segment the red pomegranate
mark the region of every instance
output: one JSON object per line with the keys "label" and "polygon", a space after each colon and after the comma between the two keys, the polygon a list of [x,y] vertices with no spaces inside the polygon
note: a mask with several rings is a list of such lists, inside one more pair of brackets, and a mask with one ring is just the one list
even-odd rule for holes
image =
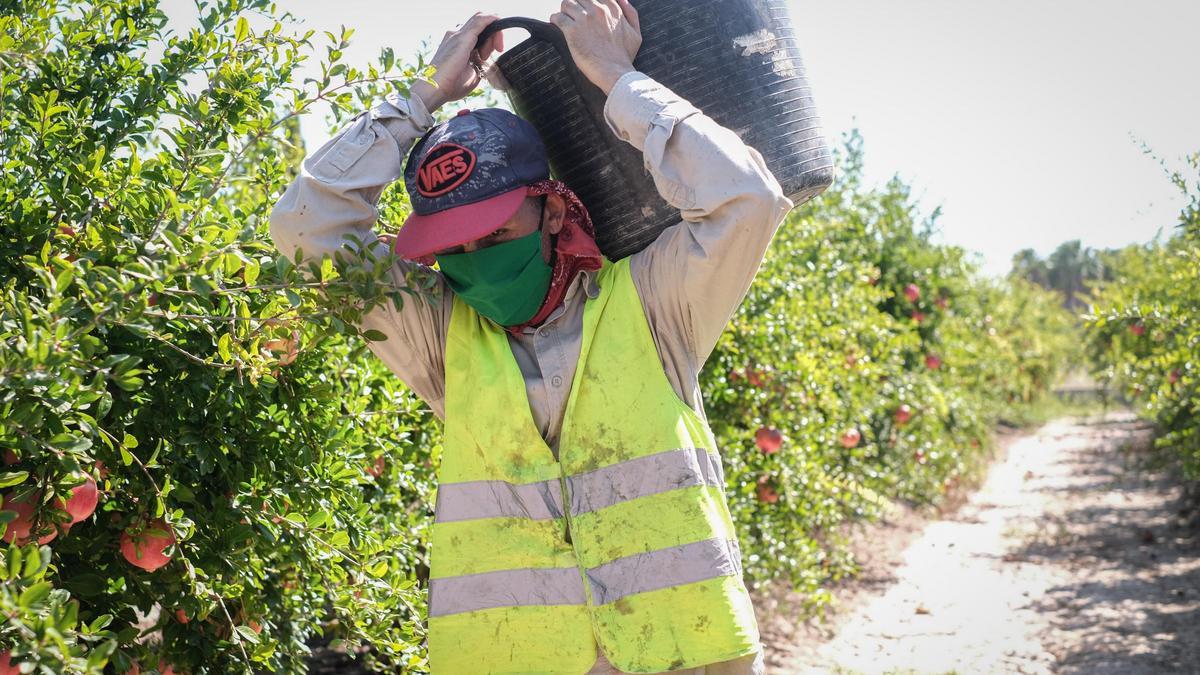
{"label": "red pomegranate", "polygon": [[9,650],[0,651],[0,675],[19,675],[20,672],[18,664],[11,663],[11,654]]}
{"label": "red pomegranate", "polygon": [[18,463],[19,459],[15,453],[12,449],[5,449],[3,456],[3,461],[5,465],[12,465]]}
{"label": "red pomegranate", "polygon": [[[2,538],[5,542],[21,545],[27,544],[34,538],[32,533],[40,492],[31,495],[19,501],[13,500],[10,495],[4,495],[0,503],[0,510],[14,511],[18,514],[13,521],[9,522],[6,530]],[[58,529],[52,526],[43,515],[37,538],[37,544],[47,544],[58,536]]]}
{"label": "red pomegranate", "polygon": [[935,304],[938,308],[943,310],[947,309],[949,305],[949,301],[946,297],[942,296],[935,300]]}
{"label": "red pomegranate", "polygon": [[903,292],[909,302],[916,302],[920,297],[921,293],[919,287],[912,283],[906,285]]}
{"label": "red pomegranate", "polygon": [[98,502],[98,490],[96,482],[91,476],[87,476],[84,483],[71,489],[69,498],[65,502],[60,498],[58,503],[71,517],[71,524],[77,523],[90,517],[95,510]]}
{"label": "red pomegranate", "polygon": [[1144,335],[1145,331],[1145,326],[1141,321],[1130,326],[1131,332],[1136,336],[1140,336]]}
{"label": "red pomegranate", "polygon": [[934,370],[939,369],[942,364],[941,358],[935,354],[929,354],[925,356],[925,365],[927,369]]}
{"label": "red pomegranate", "polygon": [[766,454],[774,454],[780,449],[783,439],[782,433],[777,429],[770,427],[760,427],[756,432],[755,437],[755,441],[759,449]]}
{"label": "red pomegranate", "polygon": [[769,476],[762,476],[758,481],[756,489],[757,498],[762,502],[770,504],[778,503],[778,494],[774,487],[769,481]]}
{"label": "red pomegranate", "polygon": [[368,473],[373,477],[377,478],[383,474],[386,468],[386,460],[383,456],[381,456],[375,459],[368,469]]}
{"label": "red pomegranate", "polygon": [[298,356],[300,341],[300,335],[298,331],[293,331],[292,336],[286,339],[277,339],[267,340],[263,345],[269,350],[280,354],[278,361],[281,366],[291,364]]}
{"label": "red pomegranate", "polygon": [[1173,369],[1168,375],[1168,379],[1169,383],[1173,384],[1179,381],[1181,377],[1181,371],[1178,369]]}
{"label": "red pomegranate", "polygon": [[861,433],[855,428],[848,428],[842,433],[840,440],[844,448],[848,449],[856,447],[859,443],[861,439]]}
{"label": "red pomegranate", "polygon": [[127,531],[122,533],[120,540],[120,546],[122,554],[129,563],[144,570],[152,572],[166,565],[170,560],[170,556],[164,554],[164,550],[176,542],[175,536],[169,525],[162,519],[156,519],[147,523],[147,530],[160,530],[167,535],[151,534],[147,531],[136,534],[132,534]]}
{"label": "red pomegranate", "polygon": [[919,323],[923,322],[925,318],[925,314],[919,311],[912,311],[911,318],[914,322]]}
{"label": "red pomegranate", "polygon": [[896,410],[894,414],[894,419],[898,425],[903,425],[909,422],[912,417],[912,409],[906,404],[901,404]]}
{"label": "red pomegranate", "polygon": [[175,612],[175,616],[178,622],[182,624],[186,624],[189,623],[190,619],[184,609],[178,608]]}

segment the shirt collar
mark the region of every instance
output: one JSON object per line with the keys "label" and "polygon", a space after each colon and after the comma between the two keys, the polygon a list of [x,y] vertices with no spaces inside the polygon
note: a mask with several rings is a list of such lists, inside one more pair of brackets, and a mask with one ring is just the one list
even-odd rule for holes
{"label": "shirt collar", "polygon": [[599,296],[600,288],[596,280],[596,271],[584,269],[580,271],[572,282],[562,303],[537,327],[527,326],[522,329],[522,334],[532,334],[554,322],[565,312],[567,304],[575,300],[575,296],[579,294],[581,285],[586,292],[588,299],[593,299]]}

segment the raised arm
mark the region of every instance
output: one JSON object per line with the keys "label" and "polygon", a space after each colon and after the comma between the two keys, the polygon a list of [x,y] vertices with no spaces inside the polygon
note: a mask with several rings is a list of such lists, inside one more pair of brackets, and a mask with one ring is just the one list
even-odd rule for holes
{"label": "raised arm", "polygon": [[[300,172],[274,207],[270,219],[270,234],[278,250],[291,257],[300,248],[305,260],[319,260],[347,245],[346,234],[354,236],[352,245],[380,255],[387,250],[373,229],[379,215],[377,205],[384,188],[402,175],[404,161],[414,141],[434,124],[431,113],[444,103],[465,96],[480,83],[468,60],[481,30],[498,17],[476,14],[458,30],[447,33],[433,58],[435,87],[427,83],[415,84],[408,99],[393,94],[372,109],[359,114],[339,134],[304,160]],[[364,316],[361,328],[381,331],[388,339],[369,343],[370,348],[402,380],[429,405],[440,418],[444,415],[444,346],[452,298],[440,273],[414,262],[400,261],[390,270],[394,285],[405,286],[410,272],[419,271],[435,276],[434,303],[410,295],[400,310],[385,302]],[[485,52],[501,47],[498,36]]]}
{"label": "raised arm", "polygon": [[655,241],[631,258],[631,270],[656,333],[680,336],[690,345],[693,370],[699,371],[748,290],[776,230],[793,205],[766,166],[759,152],[744,144],[734,132],[724,128],[659,83],[639,72],[624,75],[612,89],[604,111],[613,132],[642,151],[645,165],[663,198],[681,211],[682,222],[665,230]]}
{"label": "raised arm", "polygon": [[[627,0],[564,0],[560,12],[550,18],[563,31],[574,59],[583,74],[609,96],[603,113],[614,133],[643,152],[644,164],[664,199],[680,210],[683,222],[666,230],[647,248],[631,257],[631,270],[659,346],[684,342],[690,346],[689,372],[698,372],[748,289],[779,224],[792,206],[757,151],[745,145],[735,133],[721,126],[662,85],[634,69],[632,62],[641,43],[639,17]],[[663,354],[664,358],[677,358],[677,354]]]}

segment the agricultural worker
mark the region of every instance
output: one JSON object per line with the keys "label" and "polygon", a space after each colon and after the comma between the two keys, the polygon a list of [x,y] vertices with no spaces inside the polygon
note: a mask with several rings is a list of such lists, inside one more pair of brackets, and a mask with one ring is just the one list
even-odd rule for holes
{"label": "agricultural worker", "polygon": [[345,235],[372,247],[380,192],[403,173],[414,211],[392,242],[402,261],[390,270],[396,286],[405,286],[409,273],[433,275],[435,300],[411,299],[398,309],[387,303],[370,312],[361,326],[387,335],[369,346],[446,424],[432,536],[429,596],[429,657],[433,673],[761,673],[763,666],[759,636],[725,499],[722,467],[701,401],[698,373],[751,282],[777,227],[792,206],[756,151],[631,64],[641,42],[637,13],[625,0],[567,0],[550,21],[562,29],[578,67],[608,96],[603,113],[613,132],[643,152],[646,170],[664,198],[679,208],[683,219],[642,251],[620,261],[608,261],[598,250],[586,209],[567,186],[550,179],[545,150],[532,125],[503,110],[466,111],[437,126],[429,113],[477,88],[484,59],[503,46],[497,34],[475,54],[477,36],[497,17],[477,14],[444,37],[433,58],[435,85],[416,84],[407,98],[391,95],[310,156],[273,211],[270,231],[281,252],[315,258],[341,248]]}

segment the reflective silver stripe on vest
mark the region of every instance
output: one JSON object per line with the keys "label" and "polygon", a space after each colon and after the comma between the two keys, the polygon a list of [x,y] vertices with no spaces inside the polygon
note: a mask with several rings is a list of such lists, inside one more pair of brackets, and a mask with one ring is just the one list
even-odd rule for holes
{"label": "reflective silver stripe on vest", "polygon": [[715,538],[697,542],[624,557],[587,570],[594,603],[598,605],[608,604],[627,596],[724,576],[736,576],[741,574],[740,551],[735,541],[722,538]]}
{"label": "reflective silver stripe on vest", "polygon": [[685,487],[704,485],[723,487],[723,473],[719,456],[700,448],[689,448],[662,452],[625,461],[569,477],[567,483],[572,514],[579,514],[594,511],[626,501]]}
{"label": "reflective silver stripe on vest", "polygon": [[563,605],[582,605],[586,603],[586,596],[578,567],[569,568],[517,569],[451,577],[430,579],[429,592],[429,616],[440,616],[501,607]]}
{"label": "reflective silver stripe on vest", "polygon": [[538,520],[545,520],[563,517],[562,499],[560,483],[558,479],[527,484],[515,484],[504,481],[472,481],[439,485],[435,515],[435,522],[448,522],[500,517],[517,517]]}

